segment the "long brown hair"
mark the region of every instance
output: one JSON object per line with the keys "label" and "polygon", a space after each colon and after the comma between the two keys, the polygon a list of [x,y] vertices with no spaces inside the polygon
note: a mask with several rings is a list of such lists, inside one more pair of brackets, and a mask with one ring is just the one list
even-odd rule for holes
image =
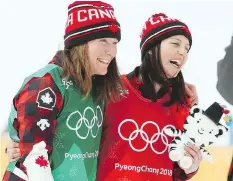
{"label": "long brown hair", "polygon": [[147,90],[150,91],[150,95],[152,95],[150,99],[154,101],[158,100],[157,99],[157,94],[154,88],[154,84],[156,83],[160,84],[163,89],[167,91],[169,91],[170,86],[172,90],[170,97],[170,100],[164,103],[163,105],[165,106],[169,106],[175,103],[177,101],[179,105],[183,105],[186,104],[187,106],[187,102],[185,94],[185,85],[182,73],[181,70],[175,78],[167,78],[163,69],[161,62],[160,48],[160,44],[159,44],[157,45],[146,52],[144,57],[142,59],[142,63],[140,68],[140,72],[142,77],[143,83],[144,81],[145,86],[147,86]]}
{"label": "long brown hair", "polygon": [[62,77],[67,78],[72,78],[75,82],[84,97],[87,97],[90,93],[92,91],[95,101],[102,101],[107,102],[111,100],[118,100],[120,95],[119,96],[120,89],[125,90],[120,78],[120,75],[116,61],[116,57],[112,60],[108,67],[108,71],[106,75],[91,75],[91,67],[87,51],[87,44],[82,45],[76,46],[71,49],[66,49],[61,52],[61,65],[63,69]]}

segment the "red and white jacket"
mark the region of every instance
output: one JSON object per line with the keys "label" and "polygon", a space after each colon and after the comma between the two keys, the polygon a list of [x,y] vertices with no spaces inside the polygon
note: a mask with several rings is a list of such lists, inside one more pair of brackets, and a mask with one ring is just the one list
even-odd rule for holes
{"label": "red and white jacket", "polygon": [[152,101],[143,97],[137,87],[137,82],[135,78],[129,81],[125,75],[121,77],[126,89],[126,94],[122,94],[120,101],[108,104],[105,111],[105,119],[103,127],[102,139],[99,158],[99,163],[97,175],[97,181],[170,181],[174,180],[177,181],[190,179],[195,173],[187,175],[184,172],[178,165],[170,160],[168,154],[168,144],[174,139],[164,133],[164,128],[171,127],[182,129],[185,120],[188,115],[189,109],[188,107],[178,108],[176,103],[169,107],[165,107],[161,104],[165,101],[169,100],[169,94],[165,94],[162,98],[155,102]]}

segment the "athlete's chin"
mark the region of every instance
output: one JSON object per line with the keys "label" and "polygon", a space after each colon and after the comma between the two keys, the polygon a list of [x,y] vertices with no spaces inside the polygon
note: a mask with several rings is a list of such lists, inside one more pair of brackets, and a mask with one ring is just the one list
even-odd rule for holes
{"label": "athlete's chin", "polygon": [[179,72],[176,72],[174,73],[169,74],[168,73],[167,78],[176,78]]}
{"label": "athlete's chin", "polygon": [[102,70],[97,72],[95,75],[106,75],[107,73],[107,68],[106,70]]}

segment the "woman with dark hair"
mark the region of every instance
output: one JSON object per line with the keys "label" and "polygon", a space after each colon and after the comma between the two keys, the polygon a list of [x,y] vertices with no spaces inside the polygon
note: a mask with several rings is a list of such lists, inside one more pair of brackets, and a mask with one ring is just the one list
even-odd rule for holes
{"label": "woman with dark hair", "polygon": [[196,172],[202,159],[199,149],[193,145],[185,146],[186,154],[193,159],[193,163],[190,168],[183,170],[179,167],[179,163],[173,163],[169,158],[167,149],[172,138],[164,133],[165,128],[169,127],[183,129],[184,122],[189,113],[190,105],[185,93],[185,85],[181,70],[186,62],[192,43],[192,39],[191,34],[186,24],[176,19],[169,18],[164,13],[156,14],[149,18],[146,22],[141,35],[141,43],[140,45],[142,58],[142,62],[140,66],[135,68],[135,70],[127,75],[123,75],[122,78],[125,88],[119,102],[110,102],[107,106],[105,112],[105,120],[103,124],[103,130],[101,143],[97,176],[97,181],[111,181],[116,180],[139,181],[155,180],[162,181],[170,181],[189,180]]}
{"label": "woman with dark hair", "polygon": [[110,100],[119,98],[118,91],[122,86],[116,62],[117,43],[119,42],[121,37],[120,30],[120,25],[114,15],[114,8],[109,4],[98,1],[77,1],[69,5],[68,10],[68,19],[64,37],[65,49],[57,53],[49,64],[35,73],[26,78],[21,88],[14,98],[11,114],[9,120],[8,128],[11,139],[19,143],[19,146],[21,158],[13,162],[9,163],[3,181],[19,181],[23,180],[36,181],[42,181],[60,180],[63,178],[70,181],[85,180],[96,181],[96,168],[103,120],[104,104]]}

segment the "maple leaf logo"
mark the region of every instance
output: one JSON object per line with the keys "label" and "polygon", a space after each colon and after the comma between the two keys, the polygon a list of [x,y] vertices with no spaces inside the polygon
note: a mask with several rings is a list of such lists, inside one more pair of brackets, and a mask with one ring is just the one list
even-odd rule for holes
{"label": "maple leaf logo", "polygon": [[41,96],[41,101],[42,99],[43,103],[50,104],[52,101],[53,103],[53,98],[51,97],[49,92],[46,92],[48,93],[44,93],[46,94]]}
{"label": "maple leaf logo", "polygon": [[48,166],[49,163],[48,162],[43,156],[39,156],[36,160],[35,163],[39,165],[41,166],[39,167],[44,167],[44,168]]}
{"label": "maple leaf logo", "polygon": [[112,23],[109,27],[109,28],[112,32],[116,34],[119,30],[119,27],[117,25],[113,24]]}

